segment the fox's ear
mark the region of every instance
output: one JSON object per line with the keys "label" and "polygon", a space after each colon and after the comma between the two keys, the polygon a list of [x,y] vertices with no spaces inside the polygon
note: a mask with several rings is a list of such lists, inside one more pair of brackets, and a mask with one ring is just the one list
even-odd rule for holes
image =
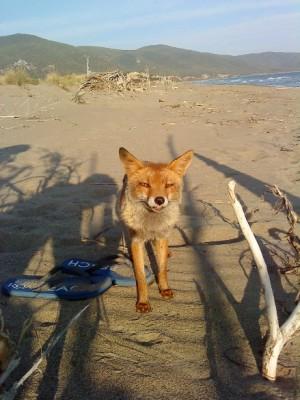
{"label": "fox's ear", "polygon": [[183,154],[172,161],[168,164],[168,168],[172,170],[178,174],[180,176],[184,176],[187,170],[191,163],[193,155],[193,151],[191,149]]}
{"label": "fox's ear", "polygon": [[119,156],[125,168],[126,174],[129,175],[133,173],[139,169],[144,167],[144,166],[143,162],[142,162],[135,157],[128,151],[124,148],[122,146],[119,150]]}

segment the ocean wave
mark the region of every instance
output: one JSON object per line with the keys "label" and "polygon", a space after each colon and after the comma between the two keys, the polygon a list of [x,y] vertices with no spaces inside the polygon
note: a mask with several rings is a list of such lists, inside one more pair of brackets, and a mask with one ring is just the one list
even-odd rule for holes
{"label": "ocean wave", "polygon": [[286,73],[281,74],[273,74],[255,75],[243,75],[225,79],[212,79],[204,81],[198,82],[196,83],[207,85],[213,84],[214,85],[242,85],[246,84],[263,86],[284,87],[300,87],[300,72],[296,72]]}
{"label": "ocean wave", "polygon": [[270,77],[266,79],[268,80],[276,80],[289,79],[289,77],[287,76],[281,76],[277,77]]}

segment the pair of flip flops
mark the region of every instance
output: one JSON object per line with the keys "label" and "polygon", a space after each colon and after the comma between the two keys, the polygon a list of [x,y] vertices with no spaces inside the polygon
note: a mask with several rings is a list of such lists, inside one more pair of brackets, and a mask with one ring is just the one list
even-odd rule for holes
{"label": "pair of flip flops", "polygon": [[[8,279],[2,286],[2,292],[7,295],[12,296],[35,298],[75,300],[81,300],[99,296],[113,285],[124,286],[136,286],[135,278],[127,274],[123,275],[116,271],[130,270],[132,276],[131,263],[128,258],[123,258],[120,263],[120,257],[117,255],[104,258],[96,262],[79,258],[71,258],[66,260],[60,265],[53,268],[48,275],[44,276],[32,275],[25,275]],[[151,283],[154,278],[150,270],[146,268],[146,277],[147,283]]]}

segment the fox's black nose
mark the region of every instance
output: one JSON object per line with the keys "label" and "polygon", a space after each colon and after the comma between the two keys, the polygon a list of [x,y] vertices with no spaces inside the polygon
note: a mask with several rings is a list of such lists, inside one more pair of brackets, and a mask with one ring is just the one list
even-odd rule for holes
{"label": "fox's black nose", "polygon": [[155,198],[154,201],[157,205],[162,206],[160,205],[164,204],[165,200],[164,197],[160,196],[159,196]]}

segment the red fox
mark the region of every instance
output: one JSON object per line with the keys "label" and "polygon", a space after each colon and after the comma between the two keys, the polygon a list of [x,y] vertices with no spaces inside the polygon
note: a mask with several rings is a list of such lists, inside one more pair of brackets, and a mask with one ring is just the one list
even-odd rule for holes
{"label": "red fox", "polygon": [[125,169],[126,174],[123,181],[123,186],[119,197],[118,208],[118,214],[126,229],[130,239],[130,248],[133,262],[137,288],[137,295],[136,310],[143,313],[151,311],[148,294],[148,289],[145,277],[144,262],[144,243],[150,240],[153,244],[158,268],[157,281],[161,296],[168,299],[173,297],[173,292],[169,287],[167,275],[168,243],[168,237],[178,218],[181,199],[182,185],[182,179],[192,160],[193,154],[191,149],[169,163],[156,163],[140,161],[123,147],[118,152]]}

